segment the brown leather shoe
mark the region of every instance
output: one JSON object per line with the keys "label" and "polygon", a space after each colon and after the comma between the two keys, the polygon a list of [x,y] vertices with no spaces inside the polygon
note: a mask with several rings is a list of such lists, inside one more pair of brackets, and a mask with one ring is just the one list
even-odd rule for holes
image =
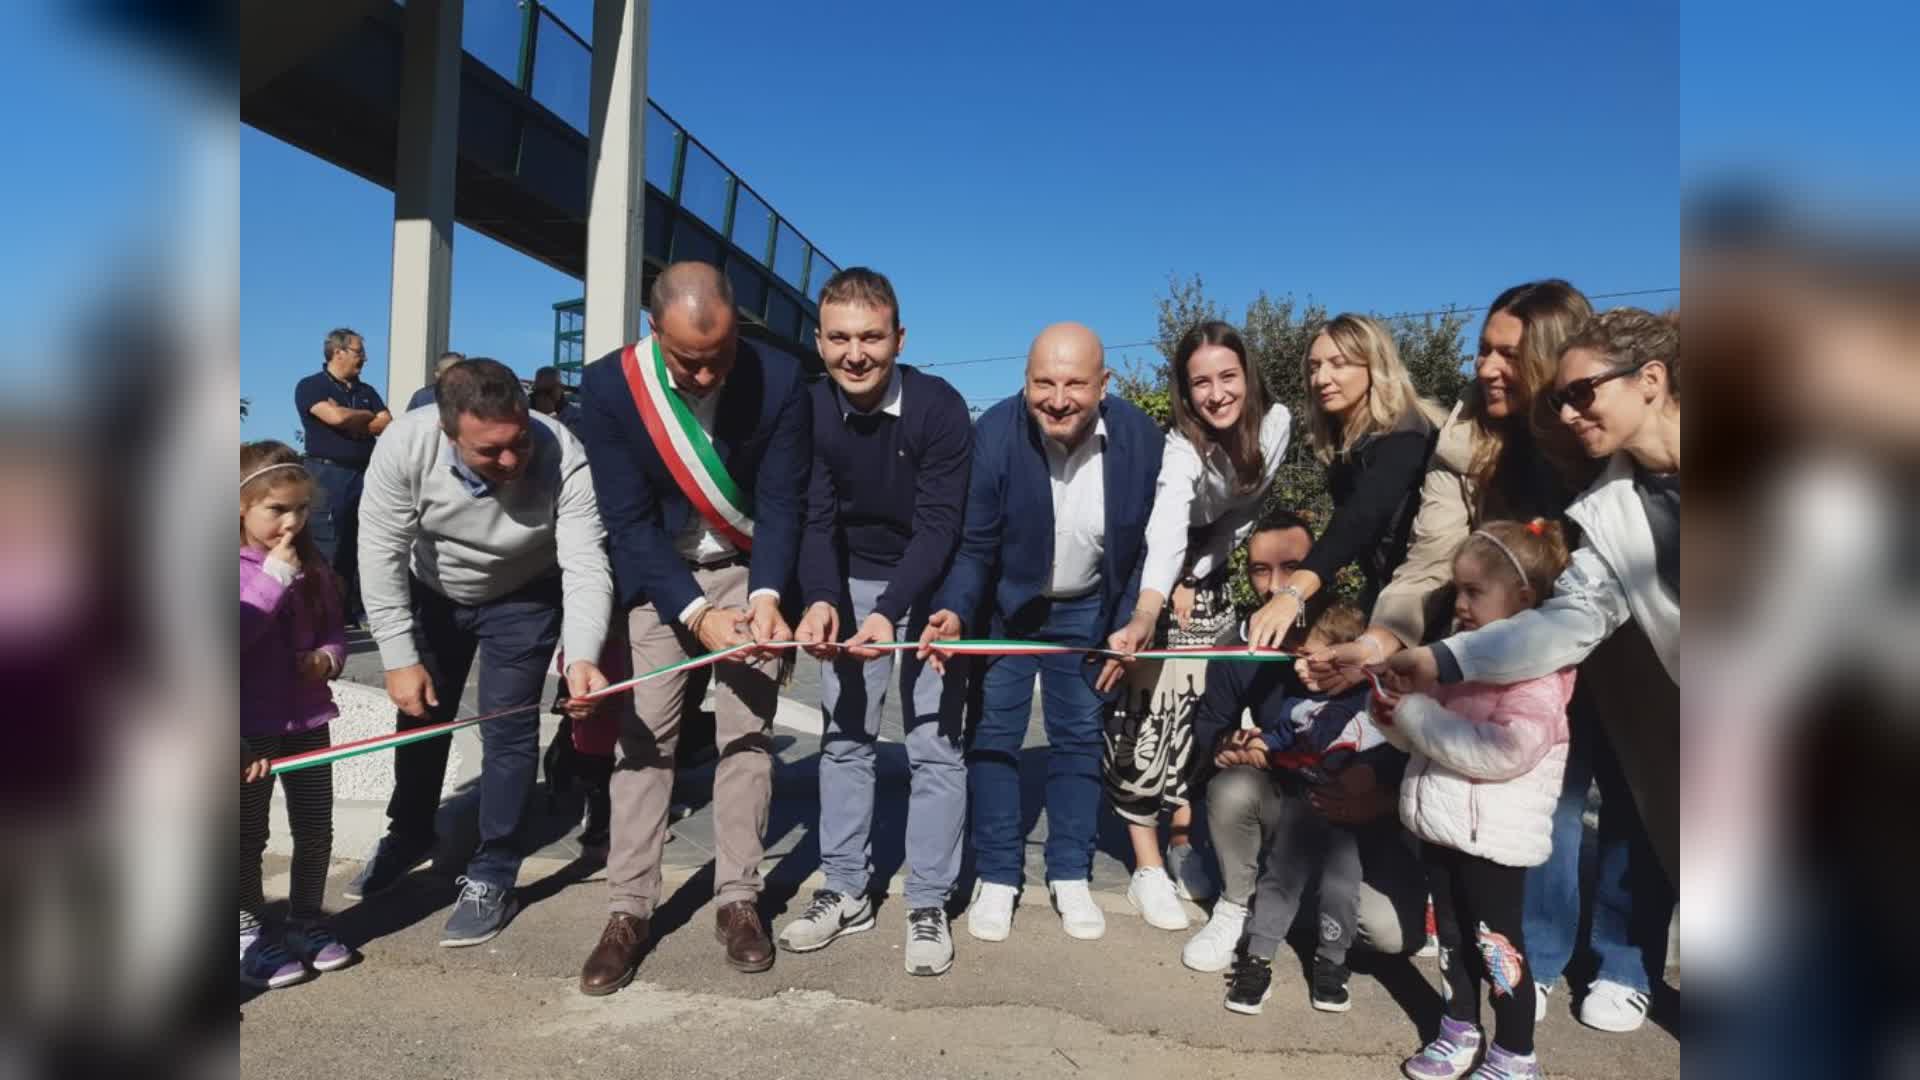
{"label": "brown leather shoe", "polygon": [[741,900],[724,905],[718,910],[716,918],[716,938],[725,945],[727,962],[738,970],[751,973],[768,970],[774,962],[774,951],[753,900]]}
{"label": "brown leather shoe", "polygon": [[584,963],[580,979],[580,989],[583,994],[597,996],[610,994],[628,985],[633,978],[649,934],[649,921],[623,912],[610,915],[601,938]]}

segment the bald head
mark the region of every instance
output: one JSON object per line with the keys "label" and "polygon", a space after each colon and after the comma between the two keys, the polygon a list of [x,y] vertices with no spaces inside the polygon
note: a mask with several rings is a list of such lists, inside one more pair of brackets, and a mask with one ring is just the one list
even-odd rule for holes
{"label": "bald head", "polygon": [[1029,350],[1026,377],[1026,399],[1032,417],[1045,435],[1072,448],[1084,440],[1093,429],[1108,380],[1101,340],[1091,329],[1079,323],[1065,322],[1049,326],[1038,335]]}
{"label": "bald head", "polygon": [[696,329],[705,332],[717,329],[720,318],[733,319],[734,299],[730,282],[717,267],[701,261],[682,261],[667,266],[654,281],[649,298],[649,312],[656,326],[670,312],[684,314]]}

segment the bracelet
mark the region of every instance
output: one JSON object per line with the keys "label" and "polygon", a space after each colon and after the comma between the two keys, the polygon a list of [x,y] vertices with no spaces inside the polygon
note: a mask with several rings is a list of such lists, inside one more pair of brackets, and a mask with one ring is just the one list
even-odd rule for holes
{"label": "bracelet", "polygon": [[1307,599],[1299,589],[1290,583],[1281,586],[1276,592],[1276,595],[1286,595],[1295,598],[1297,608],[1295,620],[1296,625],[1303,628],[1306,626],[1306,611]]}
{"label": "bracelet", "polygon": [[689,632],[699,641],[700,629],[705,619],[714,610],[715,606],[710,603],[706,606],[701,608],[694,616],[688,627]]}

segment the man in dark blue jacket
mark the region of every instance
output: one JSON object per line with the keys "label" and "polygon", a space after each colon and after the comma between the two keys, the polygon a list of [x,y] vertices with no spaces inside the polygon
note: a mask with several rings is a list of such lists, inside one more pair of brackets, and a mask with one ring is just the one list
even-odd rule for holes
{"label": "man in dark blue jacket", "polygon": [[[875,795],[875,746],[895,656],[869,647],[917,637],[929,614],[930,593],[946,573],[960,540],[973,429],[965,400],[939,377],[895,363],[905,337],[893,288],[884,276],[860,266],[834,274],[820,294],[818,346],[830,378],[812,384],[813,462],[799,576],[808,607],[794,634],[822,659],[821,702],[825,723],[821,750],[819,843],[825,882],[801,914],[782,928],[777,942],[789,951],[810,952],[875,924],[868,891],[873,873],[870,837]],[[906,970],[915,975],[939,975],[951,968],[953,951],[944,907],[960,870],[968,772],[961,743],[962,679],[949,680],[910,654],[901,666],[901,708],[911,783],[906,832]]]}
{"label": "man in dark blue jacket", "polygon": [[[671,265],[656,280],[649,300],[651,337],[590,363],[581,377],[581,430],[611,548],[616,611],[625,614],[635,671],[644,673],[697,655],[741,645],[791,640],[778,602],[795,573],[810,452],[807,394],[798,360],[764,345],[738,340],[732,291],[716,267],[690,262]],[[682,673],[635,687],[634,716],[622,729],[611,787],[610,921],[582,969],[582,991],[611,994],[632,979],[661,887],[660,867],[686,678]],[[717,739],[721,752],[713,787],[718,935],[732,967],[761,972],[772,965],[773,950],[756,907],[773,768],[766,733],[777,707],[776,658],[749,652],[715,666]]]}
{"label": "man in dark blue jacket", "polygon": [[[964,531],[959,553],[921,638],[920,657],[944,661],[938,643],[981,633],[1085,648],[1096,646],[1131,616],[1138,593],[1147,522],[1160,466],[1163,435],[1146,413],[1105,393],[1108,377],[1101,342],[1086,326],[1064,322],[1045,329],[1029,349],[1025,391],[994,406],[977,421]],[[1036,671],[1042,679],[1048,751],[1046,867],[1049,889],[1069,935],[1087,940],[1104,935],[1104,918],[1091,899],[1088,884],[1101,792],[1100,761],[1105,703],[1091,686],[1095,673],[1080,654],[1001,656],[985,666],[982,713],[970,746],[970,799],[979,886],[967,916],[970,935],[985,941],[1006,939],[1024,870],[1019,756],[1029,724]]]}

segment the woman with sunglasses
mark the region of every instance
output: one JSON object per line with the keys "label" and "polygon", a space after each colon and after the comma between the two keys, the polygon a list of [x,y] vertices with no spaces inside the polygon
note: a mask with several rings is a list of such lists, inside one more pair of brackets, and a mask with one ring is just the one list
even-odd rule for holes
{"label": "woman with sunglasses", "polygon": [[[1500,519],[1564,518],[1571,497],[1600,471],[1549,404],[1560,353],[1569,336],[1593,315],[1586,297],[1564,280],[1550,279],[1513,286],[1494,298],[1481,332],[1474,382],[1441,430],[1426,475],[1408,554],[1376,602],[1369,631],[1359,641],[1313,653],[1302,672],[1308,684],[1339,693],[1364,679],[1364,666],[1445,634],[1451,600],[1449,577],[1453,553],[1482,522]],[[1598,961],[1594,979],[1579,1008],[1581,1021],[1604,1030],[1632,1030],[1643,1021],[1651,973],[1663,966],[1665,921],[1672,908],[1671,886],[1660,876],[1617,760],[1602,732],[1600,686],[1627,685],[1639,634],[1622,635],[1584,665],[1568,713],[1573,734],[1561,798],[1554,813],[1553,856],[1529,872],[1524,924],[1536,990],[1537,1019],[1545,1020],[1551,992],[1578,947],[1582,907],[1580,857],[1589,790],[1597,777],[1606,809],[1601,813],[1597,876],[1588,900],[1599,915],[1586,943]],[[1608,706],[1632,712],[1633,702]]]}
{"label": "woman with sunglasses", "polygon": [[1681,460],[1681,401],[1677,380],[1680,348],[1677,321],[1625,307],[1594,317],[1563,344],[1554,387],[1544,399],[1589,457],[1606,462],[1604,471],[1566,510],[1584,534],[1569,569],[1557,580],[1555,595],[1542,607],[1507,621],[1400,653],[1388,662],[1388,679],[1402,692],[1424,690],[1442,681],[1515,682],[1582,661],[1624,627],[1638,628],[1651,651],[1641,677],[1600,680],[1601,716],[1669,883],[1678,878],[1679,475]]}

